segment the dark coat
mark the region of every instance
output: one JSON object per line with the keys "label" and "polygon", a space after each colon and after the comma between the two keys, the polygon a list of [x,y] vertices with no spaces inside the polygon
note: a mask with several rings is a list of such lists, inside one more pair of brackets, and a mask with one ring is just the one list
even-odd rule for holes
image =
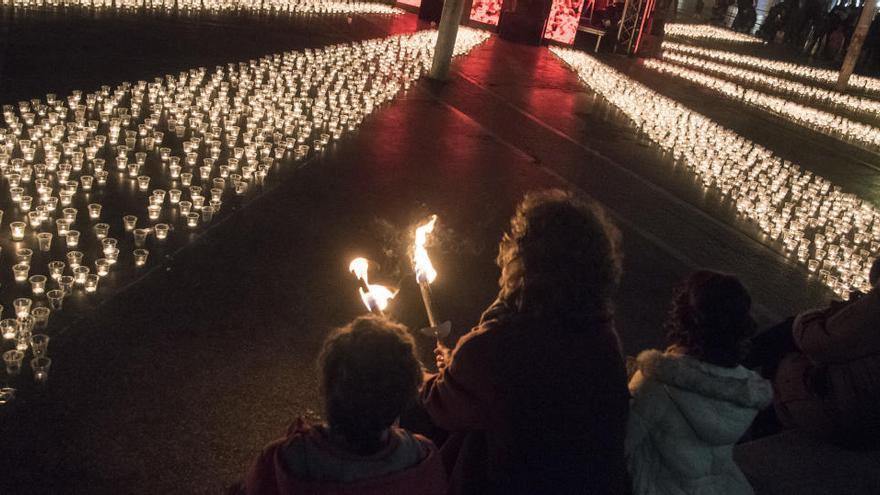
{"label": "dark coat", "polygon": [[784,358],[774,379],[775,403],[781,419],[788,427],[800,427],[814,434],[839,443],[863,443],[880,444],[880,344],[880,289],[875,289],[858,300],[836,310],[815,310],[800,315],[793,325],[793,336],[800,353],[790,354]]}
{"label": "dark coat", "polygon": [[529,319],[497,303],[484,314],[480,325],[461,338],[453,352],[448,367],[425,382],[422,392],[423,404],[437,426],[455,432],[440,450],[451,474],[452,493],[509,494],[613,494],[629,492],[623,451],[629,398],[625,370],[616,333],[610,324],[600,328],[555,328]]}

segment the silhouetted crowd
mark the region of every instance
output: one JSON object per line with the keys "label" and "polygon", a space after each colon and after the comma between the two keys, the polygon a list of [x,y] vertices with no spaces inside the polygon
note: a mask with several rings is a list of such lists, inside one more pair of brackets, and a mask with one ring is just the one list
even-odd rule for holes
{"label": "silhouetted crowd", "polygon": [[529,193],[520,204],[500,244],[497,262],[501,271],[498,296],[473,329],[460,338],[453,349],[435,348],[437,372],[425,371],[415,355],[415,342],[405,326],[378,316],[362,316],[327,337],[318,361],[325,422],[317,425],[299,418],[285,437],[268,445],[254,462],[238,492],[249,494],[673,494],[749,494],[753,490],[733,459],[733,446],[746,435],[768,434],[781,428],[796,428],[839,445],[878,445],[880,424],[880,261],[869,274],[873,290],[802,314],[757,334],[749,292],[735,276],[711,271],[693,272],[675,292],[664,328],[667,348],[624,358],[616,331],[612,299],[621,274],[620,234],[600,207],[559,190]]}
{"label": "silhouetted crowd", "polygon": [[[841,60],[850,42],[863,8],[852,2],[841,1],[833,5],[829,11],[821,0],[782,0],[770,8],[765,19],[756,34],[770,43],[783,43],[791,46],[805,54],[837,61]],[[875,16],[864,43],[860,64],[875,67],[880,61],[880,16]],[[733,28],[742,31],[751,31],[754,22],[753,18],[750,25],[743,20],[738,23],[734,21]],[[741,3],[751,3],[753,0],[737,0]]]}

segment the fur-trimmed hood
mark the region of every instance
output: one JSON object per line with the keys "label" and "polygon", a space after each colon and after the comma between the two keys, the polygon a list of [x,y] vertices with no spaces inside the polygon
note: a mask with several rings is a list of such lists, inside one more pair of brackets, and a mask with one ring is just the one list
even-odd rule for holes
{"label": "fur-trimmed hood", "polygon": [[654,350],[641,352],[637,359],[639,371],[649,380],[655,380],[663,385],[675,407],[703,440],[715,444],[732,443],[736,441],[753,418],[757,410],[763,409],[771,402],[773,395],[772,384],[758,374],[743,367],[726,368],[703,362],[689,356]]}

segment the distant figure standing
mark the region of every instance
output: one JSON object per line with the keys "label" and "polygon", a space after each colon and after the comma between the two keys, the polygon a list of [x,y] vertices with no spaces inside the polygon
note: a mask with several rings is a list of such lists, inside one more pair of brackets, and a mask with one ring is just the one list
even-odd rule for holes
{"label": "distant figure standing", "polygon": [[325,341],[319,360],[322,392],[327,424],[311,425],[300,419],[292,425],[287,436],[270,444],[255,461],[245,481],[244,490],[247,495],[296,495],[301,494],[326,495],[385,495],[390,494],[447,495],[447,483],[438,451],[429,440],[394,426],[403,409],[414,402],[421,379],[421,367],[415,356],[413,339],[402,325],[374,316],[364,316],[331,334]]}
{"label": "distant figure standing", "polygon": [[753,331],[755,325],[750,315],[751,297],[736,277],[708,271],[699,271],[691,275],[675,299],[667,325],[669,348],[664,352],[654,350],[644,351],[637,358],[637,371],[628,385],[633,396],[626,440],[626,453],[636,495],[670,494],[725,495],[752,494],[752,488],[733,460],[732,450],[759,411],[770,403],[773,394],[770,382],[739,364],[743,342]]}
{"label": "distant figure standing", "polygon": [[440,450],[451,471],[451,493],[488,495],[547,494],[616,494],[628,492],[623,449],[628,402],[625,368],[614,324],[611,298],[620,277],[619,233],[598,206],[581,200],[566,192],[556,190],[527,194],[512,218],[510,232],[501,240],[497,262],[501,269],[499,298],[483,315],[480,325],[461,338],[453,351],[438,351],[439,373],[427,379],[422,391],[423,404],[435,424],[453,433]]}

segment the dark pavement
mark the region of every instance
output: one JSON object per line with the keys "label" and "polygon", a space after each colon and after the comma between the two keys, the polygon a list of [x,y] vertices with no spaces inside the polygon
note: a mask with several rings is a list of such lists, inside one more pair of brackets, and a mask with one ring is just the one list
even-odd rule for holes
{"label": "dark pavement", "polygon": [[[493,263],[497,242],[515,205],[525,191],[547,187],[572,187],[607,206],[624,233],[625,276],[618,300],[618,327],[629,354],[662,343],[662,323],[673,286],[690,270],[703,266],[740,274],[755,296],[757,316],[764,324],[825,300],[827,293],[807,279],[803,270],[758,241],[753,231],[631,131],[618,115],[592,94],[547,50],[510,44],[493,38],[456,63],[453,81],[440,87],[425,80],[366,120],[361,129],[191,243],[166,264],[69,327],[49,348],[54,361],[48,388],[39,391],[25,383],[15,404],[0,411],[0,493],[217,493],[240,475],[261,446],[282,433],[292,417],[315,414],[319,408],[313,363],[324,334],[363,311],[346,268],[350,259],[360,254],[382,263],[372,280],[402,287],[389,313],[414,328],[426,324],[406,256],[413,225],[431,213],[439,214],[437,244],[428,248],[441,275],[433,286],[439,311],[460,333],[467,330],[494,296],[498,273]],[[289,39],[280,33],[239,52],[186,55],[182,63],[169,52],[149,59],[150,73],[103,68],[106,79],[75,77],[76,88],[162,74],[197,65],[210,65],[277,51],[378,35],[379,30],[413,28],[413,15],[395,19],[356,19],[350,29],[345,19],[289,27]],[[33,79],[4,78],[3,103],[66,88],[65,76],[26,92]],[[845,186],[857,187],[869,168],[842,162],[838,177]],[[199,38],[204,28],[189,25],[180,36]],[[423,354],[429,356],[431,340],[420,338]]]}

